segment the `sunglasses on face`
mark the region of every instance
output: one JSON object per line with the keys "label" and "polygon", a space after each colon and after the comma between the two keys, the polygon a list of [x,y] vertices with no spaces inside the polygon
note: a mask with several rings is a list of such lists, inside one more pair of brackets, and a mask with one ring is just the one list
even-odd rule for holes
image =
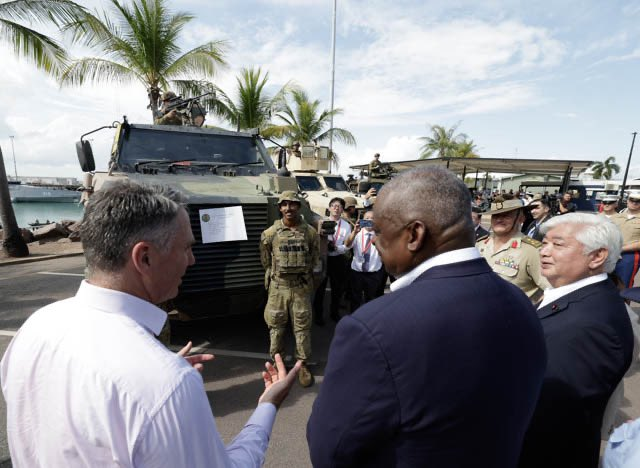
{"label": "sunglasses on face", "polygon": [[606,201],[602,203],[606,205],[611,205],[617,203],[614,201]]}

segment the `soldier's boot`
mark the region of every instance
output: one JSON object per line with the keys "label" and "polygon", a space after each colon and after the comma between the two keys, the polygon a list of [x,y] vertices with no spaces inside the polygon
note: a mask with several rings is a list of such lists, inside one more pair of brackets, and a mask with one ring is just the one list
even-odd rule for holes
{"label": "soldier's boot", "polygon": [[298,373],[298,380],[301,386],[306,388],[311,386],[314,382],[314,378],[312,374],[307,367],[306,363],[303,363]]}

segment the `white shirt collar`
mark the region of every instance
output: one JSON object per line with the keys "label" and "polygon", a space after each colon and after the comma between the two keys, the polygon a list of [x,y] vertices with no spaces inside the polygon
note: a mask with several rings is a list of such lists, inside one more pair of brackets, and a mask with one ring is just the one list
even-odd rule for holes
{"label": "white shirt collar", "polygon": [[130,318],[151,332],[158,336],[167,318],[167,313],[149,302],[132,295],[119,291],[105,288],[93,285],[83,280],[76,294],[76,298],[81,301],[88,304],[93,308],[104,312],[118,314],[126,316]]}
{"label": "white shirt collar", "polygon": [[436,266],[444,265],[482,258],[475,247],[468,247],[447,252],[428,259],[423,262],[410,271],[397,278],[390,286],[391,291],[396,291],[411,284],[418,277],[427,270]]}
{"label": "white shirt collar", "polygon": [[538,307],[539,309],[580,288],[606,280],[608,277],[606,273],[603,273],[581,279],[573,283],[556,288],[551,288],[545,289],[543,300]]}

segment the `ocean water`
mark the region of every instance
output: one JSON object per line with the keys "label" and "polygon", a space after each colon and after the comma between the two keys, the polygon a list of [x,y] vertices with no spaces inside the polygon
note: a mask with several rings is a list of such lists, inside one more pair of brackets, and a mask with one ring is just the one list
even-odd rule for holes
{"label": "ocean water", "polygon": [[75,203],[53,203],[31,202],[26,202],[22,203],[12,203],[18,226],[22,228],[30,228],[29,224],[38,221],[44,224],[47,220],[51,222],[58,222],[61,220],[66,219],[79,221],[82,217],[83,213],[83,207]]}

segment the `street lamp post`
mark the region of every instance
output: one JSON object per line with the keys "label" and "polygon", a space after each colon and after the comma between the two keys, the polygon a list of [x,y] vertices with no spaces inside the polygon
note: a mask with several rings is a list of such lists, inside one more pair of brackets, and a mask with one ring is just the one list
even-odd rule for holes
{"label": "street lamp post", "polygon": [[17,169],[15,154],[14,147],[14,136],[10,136],[11,142],[13,159],[14,165],[14,170],[16,182],[18,180]]}
{"label": "street lamp post", "polygon": [[634,132],[632,133],[633,137],[626,167],[625,171],[622,185],[620,188],[620,201],[624,201],[625,186],[626,184],[629,169],[632,155],[636,136],[638,132]]}

